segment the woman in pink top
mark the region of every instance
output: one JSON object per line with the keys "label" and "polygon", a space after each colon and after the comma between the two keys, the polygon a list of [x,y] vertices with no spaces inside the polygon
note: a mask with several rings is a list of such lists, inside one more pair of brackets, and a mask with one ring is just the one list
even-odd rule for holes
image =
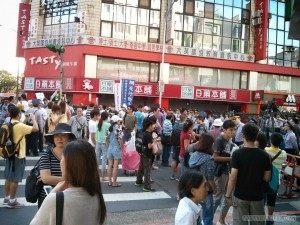
{"label": "woman in pink top", "polygon": [[179,159],[181,167],[181,175],[182,173],[183,175],[185,166],[184,165],[184,156],[185,154],[188,150],[189,145],[194,139],[195,141],[195,134],[193,131],[194,124],[191,119],[187,119],[183,126],[183,130],[181,131],[180,138],[180,146]]}

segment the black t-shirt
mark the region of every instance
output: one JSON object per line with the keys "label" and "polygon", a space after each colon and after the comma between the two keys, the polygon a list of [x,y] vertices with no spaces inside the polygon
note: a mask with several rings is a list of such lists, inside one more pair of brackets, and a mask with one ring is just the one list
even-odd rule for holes
{"label": "black t-shirt", "polygon": [[147,131],[146,131],[143,136],[143,144],[146,148],[145,147],[146,152],[142,155],[148,158],[152,158],[152,149],[150,149],[148,148],[148,144],[152,144],[153,142],[152,133],[151,133]]}
{"label": "black t-shirt", "polygon": [[237,150],[233,153],[232,160],[232,168],[238,169],[237,181],[235,187],[234,196],[240,199],[248,201],[261,201],[263,198],[263,193],[264,181],[263,179],[265,171],[271,171],[271,163],[268,154],[264,151],[258,148],[242,148]]}

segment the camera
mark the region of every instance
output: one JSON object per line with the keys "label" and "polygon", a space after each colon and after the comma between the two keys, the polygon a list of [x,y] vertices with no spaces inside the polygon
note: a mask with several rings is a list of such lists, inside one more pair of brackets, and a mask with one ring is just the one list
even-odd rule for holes
{"label": "camera", "polygon": [[81,130],[81,128],[77,128],[77,131],[80,132]]}

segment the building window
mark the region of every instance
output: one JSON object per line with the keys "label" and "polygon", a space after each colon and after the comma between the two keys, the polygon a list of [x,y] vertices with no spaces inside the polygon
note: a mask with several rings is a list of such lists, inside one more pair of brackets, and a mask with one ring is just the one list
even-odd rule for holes
{"label": "building window", "polygon": [[[186,43],[187,32],[191,33],[192,39],[191,47],[196,48],[201,47],[205,49],[209,49],[223,51],[232,52],[249,53],[248,44],[250,36],[250,1],[242,0],[235,1],[231,0],[226,1],[222,0],[207,1],[189,0],[181,1],[177,1],[175,9],[175,38],[173,41],[173,45],[182,46],[188,46],[187,41]],[[180,38],[179,35],[183,35]]]}
{"label": "building window", "polygon": [[45,38],[55,36],[59,36],[63,34],[65,36],[71,36],[76,35],[77,31],[77,25],[74,20],[74,18],[77,14],[78,0],[67,0],[55,1],[57,0],[50,1],[46,1],[40,0],[40,7],[39,14],[44,16],[44,26],[43,37]]}
{"label": "building window", "polygon": [[[297,57],[299,54],[300,44],[300,40],[293,40],[288,38],[288,34],[290,23],[285,21],[284,14],[285,3],[281,1],[269,0],[269,11],[272,15],[272,17],[269,21],[268,33],[267,48],[267,64],[273,65],[297,68]],[[287,47],[294,47],[294,51],[287,51]]]}
{"label": "building window", "polygon": [[159,67],[158,63],[153,63],[138,61],[134,61],[118,59],[110,58],[98,57],[97,66],[97,79],[111,79],[115,80],[126,79],[130,79],[134,80],[138,82],[157,82],[158,80]]}
{"label": "building window", "polygon": [[[160,0],[116,0],[109,3],[102,3],[101,21],[101,29],[100,36],[108,37],[109,33],[111,38],[115,38],[134,41],[159,43],[160,13]],[[113,32],[107,32],[103,26],[107,26],[108,21],[114,22],[111,24]]]}

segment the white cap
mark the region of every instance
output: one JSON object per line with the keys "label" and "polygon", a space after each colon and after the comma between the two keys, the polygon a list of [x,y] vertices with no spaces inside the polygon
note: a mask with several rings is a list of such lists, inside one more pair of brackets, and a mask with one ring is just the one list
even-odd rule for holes
{"label": "white cap", "polygon": [[219,127],[223,125],[223,123],[220,118],[216,119],[215,119],[212,125],[215,126],[219,126]]}
{"label": "white cap", "polygon": [[147,106],[144,106],[144,110],[150,111],[149,110],[151,109]]}
{"label": "white cap", "polygon": [[118,115],[113,115],[110,120],[111,121],[113,122],[122,121],[122,117],[121,119]]}
{"label": "white cap", "polygon": [[124,103],[121,107],[125,108],[126,110],[127,108],[126,103],[125,105]]}

